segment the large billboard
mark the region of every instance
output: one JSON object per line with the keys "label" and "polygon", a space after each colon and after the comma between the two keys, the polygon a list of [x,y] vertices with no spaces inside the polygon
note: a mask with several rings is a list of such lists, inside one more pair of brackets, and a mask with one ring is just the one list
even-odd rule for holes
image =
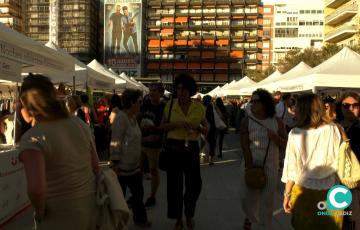
{"label": "large billboard", "polygon": [[116,72],[120,73],[124,72],[131,77],[140,77],[141,65],[140,67],[141,54],[142,9],[141,0],[104,0],[104,64]]}

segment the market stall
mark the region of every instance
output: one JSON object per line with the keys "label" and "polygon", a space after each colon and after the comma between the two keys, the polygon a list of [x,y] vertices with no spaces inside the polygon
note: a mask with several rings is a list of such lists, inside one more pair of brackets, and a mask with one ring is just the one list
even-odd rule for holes
{"label": "market stall", "polygon": [[[0,187],[1,191],[0,202],[0,228],[4,225],[18,213],[29,206],[26,187],[26,182],[23,167],[18,158],[19,152],[14,140],[17,135],[17,128],[15,126],[17,119],[17,114],[13,112],[17,108],[16,99],[18,86],[21,82],[22,77],[21,73],[29,73],[27,72],[39,73],[48,76],[54,83],[61,82],[72,82],[74,73],[74,61],[65,55],[47,47],[11,29],[7,28],[4,24],[0,23],[0,76],[2,88],[0,102],[0,111],[4,111],[4,105],[7,112],[0,120],[2,127],[6,127],[5,132],[3,128],[1,130],[5,136],[2,140],[2,144],[0,144]],[[6,129],[10,130],[12,138],[6,137]],[[5,126],[4,122],[9,122]]]}
{"label": "market stall", "polygon": [[343,49],[333,56],[319,65],[307,72],[303,74],[298,75],[293,78],[276,82],[276,90],[279,90],[283,92],[292,92],[311,91],[315,92],[320,91],[336,90],[338,92],[342,89],[360,89],[360,80],[359,76],[360,72],[359,68],[360,64],[360,55],[345,46]]}
{"label": "market stall", "polygon": [[285,73],[281,75],[276,75],[270,79],[261,83],[260,82],[251,87],[243,88],[245,89],[240,90],[240,94],[243,95],[251,95],[253,91],[257,90],[255,89],[261,88],[265,89],[271,92],[278,90],[278,82],[297,78],[299,76],[303,75],[307,73],[311,70],[311,67],[305,63],[304,62],[300,62],[300,63]]}

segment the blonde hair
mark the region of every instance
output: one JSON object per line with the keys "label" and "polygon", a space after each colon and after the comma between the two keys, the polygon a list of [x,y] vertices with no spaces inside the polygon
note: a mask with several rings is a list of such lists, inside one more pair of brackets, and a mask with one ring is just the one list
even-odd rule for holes
{"label": "blonde hair", "polygon": [[312,127],[317,128],[322,125],[325,124],[331,123],[330,119],[327,115],[322,101],[320,97],[314,94],[310,93],[302,95],[297,99],[296,105],[297,109],[297,122],[296,127],[304,128],[305,127]]}
{"label": "blonde hair", "polygon": [[21,87],[20,98],[23,105],[30,115],[34,117],[41,117],[47,120],[55,120],[69,117],[67,110],[63,104],[57,98],[56,93],[56,89],[48,78],[44,76],[40,75],[35,75],[31,74],[25,78]]}

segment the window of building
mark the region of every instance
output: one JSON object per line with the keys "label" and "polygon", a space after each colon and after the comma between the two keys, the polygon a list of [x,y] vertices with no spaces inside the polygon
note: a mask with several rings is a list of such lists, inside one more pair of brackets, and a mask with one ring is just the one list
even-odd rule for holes
{"label": "window of building", "polygon": [[271,13],[271,8],[267,7],[265,8],[264,9],[264,13]]}
{"label": "window of building", "polygon": [[311,10],[311,14],[316,14],[316,10]]}
{"label": "window of building", "polygon": [[317,10],[317,14],[323,14],[323,10]]}
{"label": "window of building", "polygon": [[305,13],[304,10],[300,10],[300,14],[304,14]]}
{"label": "window of building", "polygon": [[264,42],[263,44],[263,48],[269,48],[270,47],[270,43],[268,42]]}
{"label": "window of building", "polygon": [[305,10],[305,14],[310,14],[310,10]]}

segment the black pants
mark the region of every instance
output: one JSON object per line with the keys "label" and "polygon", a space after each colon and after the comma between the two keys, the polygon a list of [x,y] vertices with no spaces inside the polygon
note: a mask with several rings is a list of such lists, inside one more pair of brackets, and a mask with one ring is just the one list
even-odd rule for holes
{"label": "black pants", "polygon": [[220,130],[218,131],[219,147],[219,155],[222,155],[223,145],[224,138],[225,134],[226,131],[224,130]]}
{"label": "black pants", "polygon": [[128,41],[131,36],[134,46],[134,50],[135,48],[134,52],[137,53],[138,53],[138,48],[137,33],[124,32],[124,34],[123,45],[127,52],[128,53],[130,53],[128,46]]}
{"label": "black pants", "polygon": [[120,53],[120,47],[122,36],[122,31],[116,31],[114,32],[113,30],[112,35],[111,51],[114,55],[117,49]]}
{"label": "black pants", "polygon": [[135,174],[130,176],[119,176],[118,179],[122,189],[125,197],[127,188],[129,188],[133,198],[133,218],[134,222],[142,223],[146,223],[147,221],[147,216],[145,208],[143,201],[144,190],[143,187],[142,178],[142,174],[143,173],[139,172]]}
{"label": "black pants", "polygon": [[[190,141],[188,147],[185,147],[185,141],[168,140],[167,144],[168,154],[170,154],[167,172],[167,190],[168,212],[168,217],[172,219],[178,219],[182,218],[183,208],[184,207],[185,216],[188,218],[194,217],[195,210],[197,201],[201,192],[202,182],[200,172],[199,146],[197,141]],[[185,194],[184,191],[184,178],[185,180]]]}

